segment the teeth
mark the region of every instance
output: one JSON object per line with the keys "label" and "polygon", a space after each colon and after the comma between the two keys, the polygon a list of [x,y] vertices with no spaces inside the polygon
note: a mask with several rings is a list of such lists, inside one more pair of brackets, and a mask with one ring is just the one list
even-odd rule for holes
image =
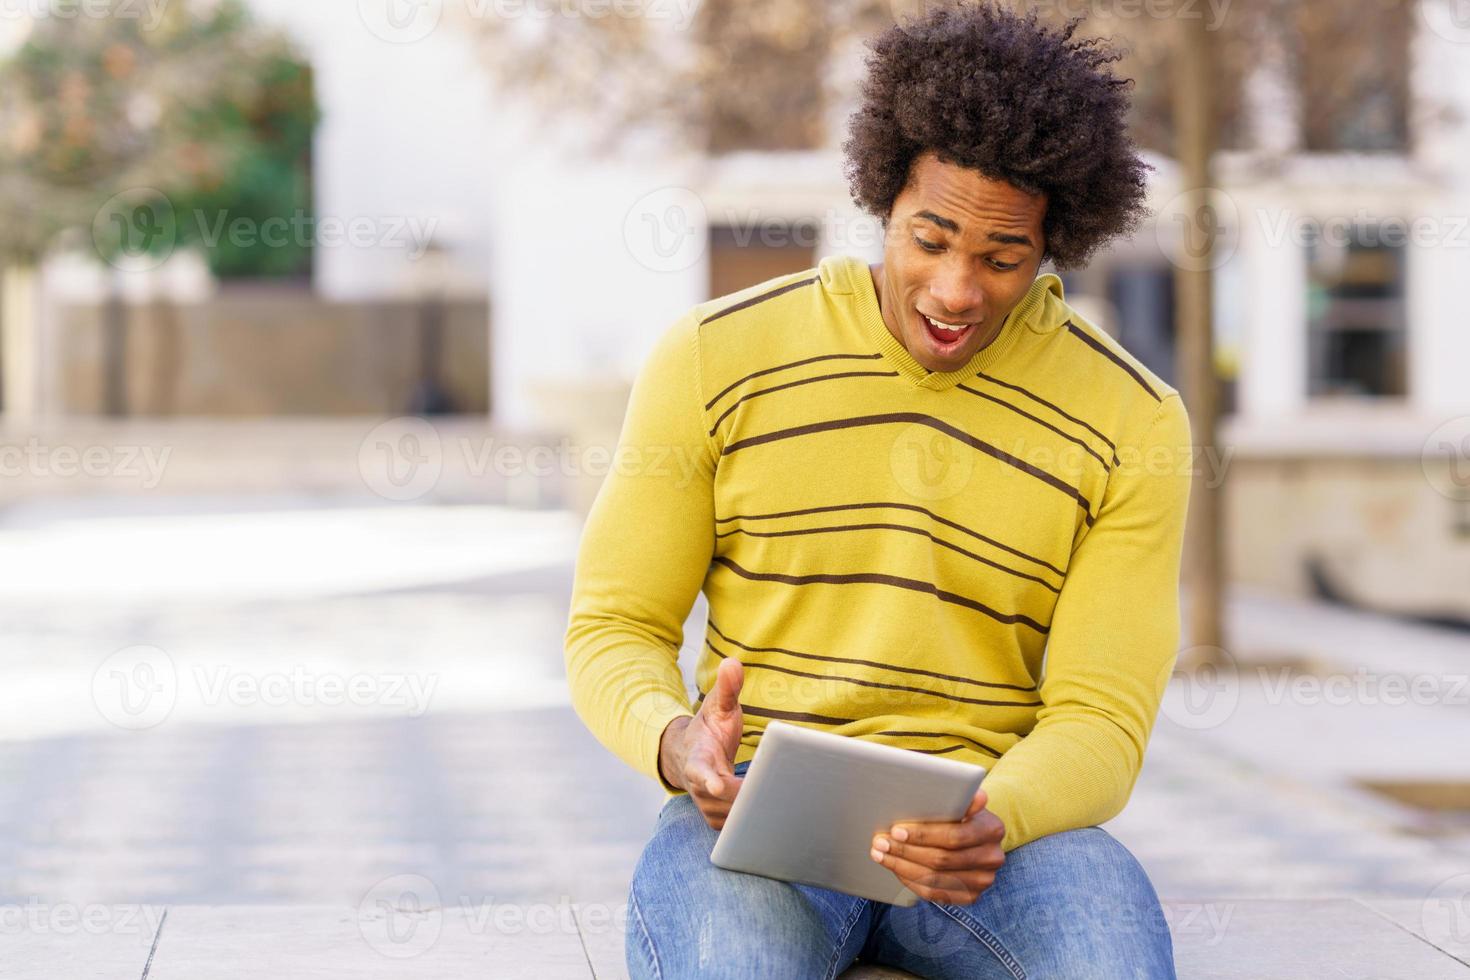
{"label": "teeth", "polygon": [[944,333],[952,333],[957,334],[968,328],[968,325],[953,325],[937,321],[925,315],[926,321],[939,332]]}

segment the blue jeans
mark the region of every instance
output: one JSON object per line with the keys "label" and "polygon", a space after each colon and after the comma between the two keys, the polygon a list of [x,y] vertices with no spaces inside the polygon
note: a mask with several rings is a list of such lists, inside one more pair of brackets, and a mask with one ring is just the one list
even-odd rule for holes
{"label": "blue jeans", "polygon": [[1171,939],[1159,900],[1144,870],[1127,849],[1099,827],[1090,827],[1043,837],[1009,852],[991,887],[968,907],[920,901],[911,909],[719,868],[708,860],[717,836],[686,794],[667,801],[638,864],[630,890],[626,948],[631,979],[739,978],[745,980],[831,980],[856,960],[893,966],[924,977],[1023,980],[1157,980],[1175,977]]}

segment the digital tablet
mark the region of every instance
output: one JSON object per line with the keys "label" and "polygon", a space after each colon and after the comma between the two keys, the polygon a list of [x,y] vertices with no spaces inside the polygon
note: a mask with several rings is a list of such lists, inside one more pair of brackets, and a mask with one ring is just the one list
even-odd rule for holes
{"label": "digital tablet", "polygon": [[872,837],[901,821],[955,821],[963,818],[986,772],[981,766],[772,720],[765,729],[739,791],[711,853],[711,862],[722,868],[807,884],[901,906],[914,906],[918,897],[889,870],[871,859]]}

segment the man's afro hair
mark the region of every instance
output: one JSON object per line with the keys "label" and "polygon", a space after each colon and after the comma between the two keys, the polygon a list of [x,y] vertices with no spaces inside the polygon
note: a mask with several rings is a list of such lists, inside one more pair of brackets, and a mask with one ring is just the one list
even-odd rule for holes
{"label": "man's afro hair", "polygon": [[941,160],[975,170],[1031,193],[1044,192],[1048,199],[1044,220],[1047,255],[1059,270],[1081,266],[1110,239],[1133,232],[1145,216],[1146,177],[1151,167],[1139,158],[1126,126],[1129,80],[1116,78],[1107,66],[1123,57],[1097,38],[1073,40],[1081,16],[1058,28],[1040,24],[1034,11],[1022,15],[987,2],[936,8],[918,19],[890,27],[871,42],[861,104],[851,120],[845,167],[854,202],[886,222],[916,156],[934,150]]}

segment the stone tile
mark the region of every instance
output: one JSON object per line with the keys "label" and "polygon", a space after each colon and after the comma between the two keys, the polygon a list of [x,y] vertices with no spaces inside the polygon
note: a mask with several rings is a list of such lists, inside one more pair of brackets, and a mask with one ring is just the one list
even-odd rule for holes
{"label": "stone tile", "polygon": [[[1363,980],[1463,980],[1470,977],[1470,968],[1353,900],[1240,901],[1221,899],[1205,903],[1167,902],[1178,975],[1191,980],[1299,980],[1304,977],[1351,977]],[[1203,905],[1203,912],[1190,917],[1185,911]]]}
{"label": "stone tile", "polygon": [[0,976],[8,980],[57,980],[61,978],[87,978],[91,980],[137,980],[142,975],[160,921],[164,918],[164,907],[114,906],[66,903],[50,905],[28,902],[6,908],[6,927],[0,931]]}
{"label": "stone tile", "polygon": [[466,977],[540,977],[549,980],[590,980],[592,974],[576,928],[533,929],[512,919],[473,915],[459,908],[394,907],[373,902],[356,910],[306,907],[173,907],[165,925],[149,976],[151,980],[238,980],[242,977],[285,977],[318,980],[397,980],[408,975],[418,980],[462,980]]}

